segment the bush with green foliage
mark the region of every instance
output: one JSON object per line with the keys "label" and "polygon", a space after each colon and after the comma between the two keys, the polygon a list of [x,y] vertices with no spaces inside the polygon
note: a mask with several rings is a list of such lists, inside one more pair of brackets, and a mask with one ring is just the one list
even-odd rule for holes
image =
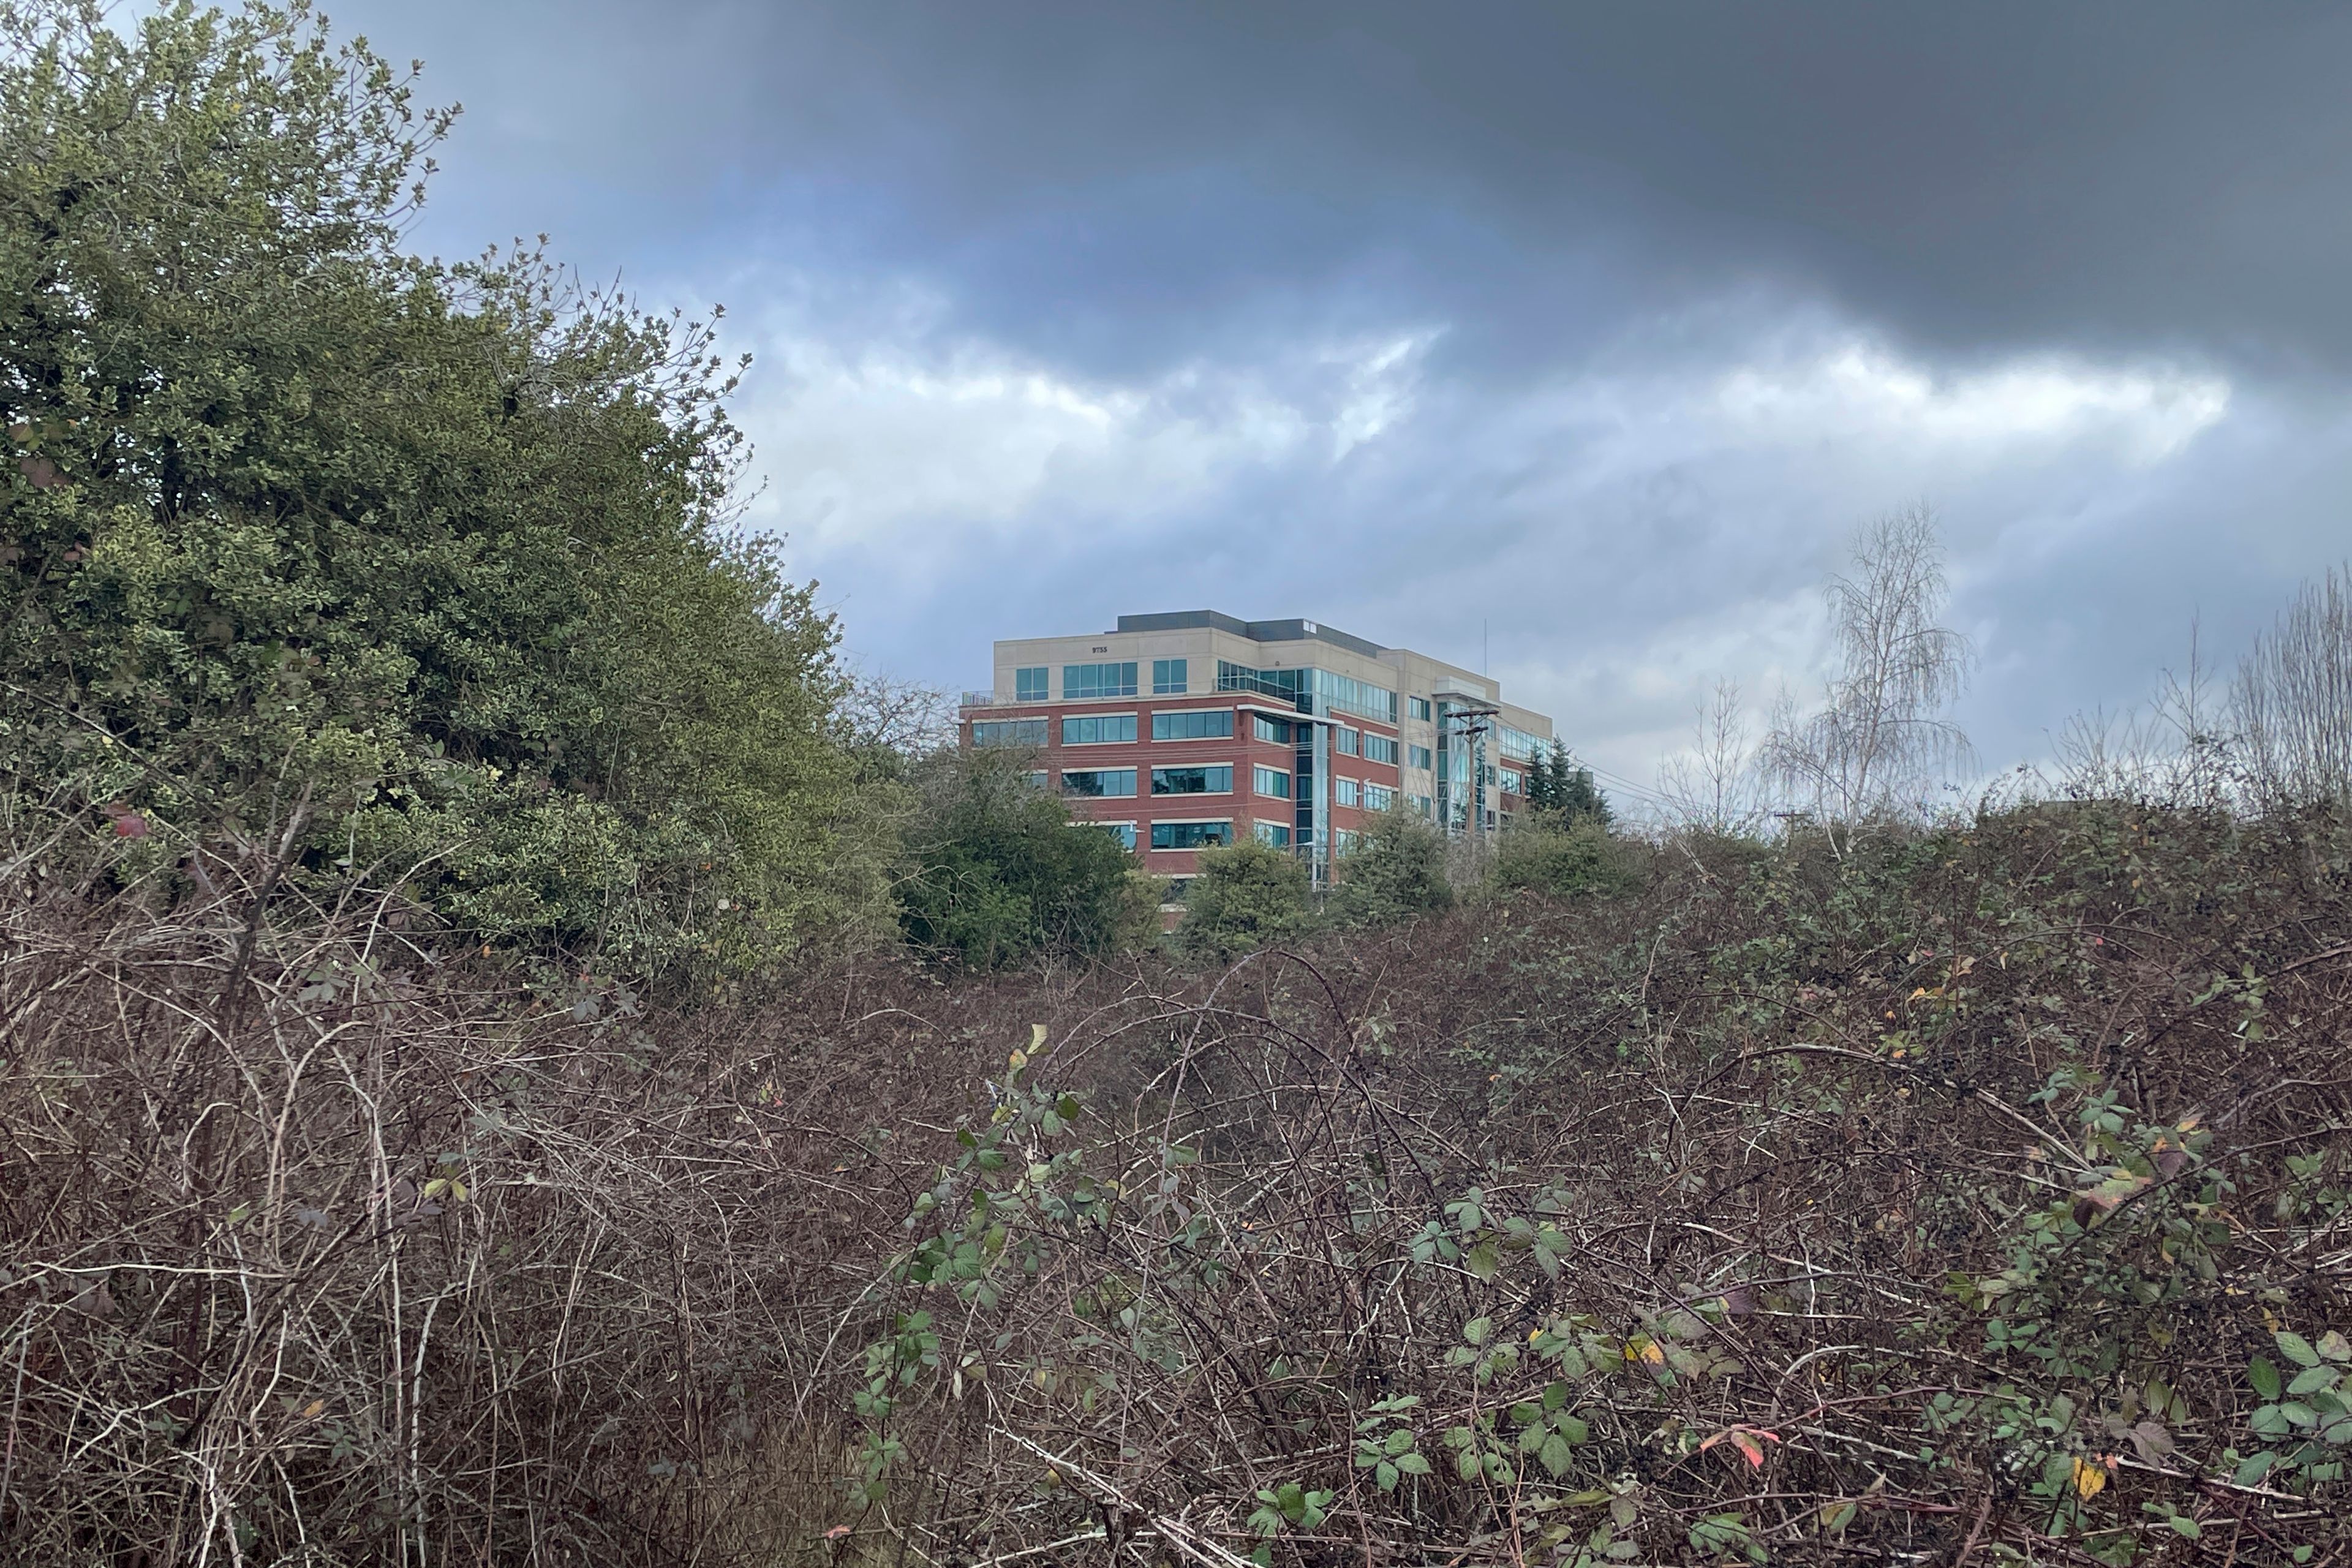
{"label": "bush with green foliage", "polygon": [[1558,897],[1630,892],[1640,881],[1638,847],[1610,833],[1601,822],[1590,817],[1562,821],[1548,815],[1526,823],[1515,823],[1497,837],[1488,876],[1496,891],[1529,889]]}
{"label": "bush with green foliage", "polygon": [[1338,884],[1327,902],[1326,912],[1340,924],[1361,926],[1387,924],[1449,908],[1454,895],[1446,873],[1446,844],[1434,826],[1396,810],[1378,816],[1339,860]]}
{"label": "bush with green foliage", "polygon": [[910,942],[975,970],[1008,967],[1042,954],[1094,955],[1136,944],[1157,929],[1157,879],[1139,878],[1135,858],[1106,830],[1072,821],[1064,803],[1032,784],[1026,757],[984,750],[937,756],[916,769],[925,805],[907,832],[907,867],[899,892],[902,924]]}
{"label": "bush with green foliage", "polygon": [[839,830],[854,808],[845,762],[824,731],[835,688],[835,627],[768,544],[730,531],[730,500],[742,449],[723,405],[734,384],[706,324],[638,315],[625,300],[575,289],[536,251],[449,267],[404,255],[399,239],[451,113],[415,107],[411,84],[359,45],[331,47],[309,12],[163,10],[121,33],[70,0],[0,0],[0,789],[13,823],[99,831],[133,818],[182,858],[291,834],[290,885],[366,868],[398,878],[467,938],[600,953],[599,965],[751,967],[881,905],[879,869]]}
{"label": "bush with green foliage", "polygon": [[1179,947],[1194,956],[1225,960],[1269,943],[1289,941],[1305,933],[1312,925],[1309,877],[1304,865],[1295,856],[1249,838],[1234,845],[1202,850],[1186,898],[1186,913],[1175,934]]}

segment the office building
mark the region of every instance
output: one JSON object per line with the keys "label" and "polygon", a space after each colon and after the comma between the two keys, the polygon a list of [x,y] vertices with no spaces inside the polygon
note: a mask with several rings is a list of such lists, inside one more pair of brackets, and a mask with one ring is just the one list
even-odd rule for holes
{"label": "office building", "polygon": [[1159,874],[1189,877],[1200,848],[1248,835],[1301,856],[1319,884],[1339,873],[1356,837],[1382,810],[1401,809],[1463,836],[1493,833],[1524,798],[1525,765],[1551,743],[1549,719],[1503,700],[1496,681],[1412,650],[1387,647],[1310,620],[1245,621],[1210,610],[1120,616],[1115,630],[1097,635],[1001,640],[995,644],[992,689],[966,693],[960,711],[965,744],[1016,747],[1035,757],[1036,783],[1066,797],[1076,815],[1115,832]]}

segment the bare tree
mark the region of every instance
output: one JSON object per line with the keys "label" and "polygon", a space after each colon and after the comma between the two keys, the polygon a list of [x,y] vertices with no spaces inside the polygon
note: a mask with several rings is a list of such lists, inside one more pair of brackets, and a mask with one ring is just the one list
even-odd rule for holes
{"label": "bare tree", "polygon": [[1821,710],[1801,718],[1784,701],[1763,747],[1764,768],[1793,798],[1830,825],[1848,828],[1867,817],[1916,814],[1940,777],[1972,765],[1973,754],[1964,734],[1942,714],[1963,689],[1975,659],[1964,635],[1937,624],[1948,596],[1942,547],[1933,511],[1921,502],[1864,527],[1853,541],[1852,574],[1832,578],[1826,590],[1837,659]]}
{"label": "bare tree", "polygon": [[2274,809],[2326,802],[2352,803],[2352,565],[2329,571],[2320,583],[2306,582],[2267,637],[2261,637],[2239,667],[2231,696],[2252,791],[2258,805]]}
{"label": "bare tree", "polygon": [[911,760],[953,744],[957,721],[955,703],[948,692],[916,682],[873,672],[852,672],[835,710],[835,725],[843,744],[853,750],[882,749]]}
{"label": "bare tree", "polygon": [[1755,750],[1738,683],[1721,679],[1710,700],[1699,705],[1692,746],[1687,752],[1668,759],[1659,769],[1658,795],[1672,826],[1726,836],[1751,832],[1764,817]]}
{"label": "bare tree", "polygon": [[2180,670],[2167,669],[2147,712],[2131,709],[2113,715],[2103,709],[2073,716],[2054,738],[2063,793],[2074,799],[2139,800],[2201,809],[2226,808],[2232,795],[2235,739],[2224,728],[2226,714],[2215,693],[2213,673],[2202,658],[2200,626],[2192,619],[2187,665]]}

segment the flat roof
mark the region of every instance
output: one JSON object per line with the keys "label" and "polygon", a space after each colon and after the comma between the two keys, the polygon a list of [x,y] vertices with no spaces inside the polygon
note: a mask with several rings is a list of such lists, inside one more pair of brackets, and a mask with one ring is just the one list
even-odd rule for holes
{"label": "flat roof", "polygon": [[1216,611],[1203,609],[1118,616],[1114,631],[1121,634],[1186,629],[1217,629],[1257,642],[1320,640],[1375,659],[1389,650],[1373,642],[1303,617],[1248,622]]}

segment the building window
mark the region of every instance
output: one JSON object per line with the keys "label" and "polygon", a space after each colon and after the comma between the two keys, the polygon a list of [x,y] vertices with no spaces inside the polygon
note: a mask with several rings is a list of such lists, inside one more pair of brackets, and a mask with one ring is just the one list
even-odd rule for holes
{"label": "building window", "polygon": [[1033,771],[1024,775],[1029,787],[1043,792],[1050,786],[1050,777],[1046,771]]}
{"label": "building window", "polygon": [[1257,669],[1220,659],[1218,666],[1217,689],[1252,692],[1299,704],[1300,699],[1311,693],[1314,672],[1310,669]]}
{"label": "building window", "polygon": [[1150,831],[1150,848],[1157,850],[1173,850],[1194,849],[1211,846],[1223,846],[1231,843],[1231,823],[1226,821],[1211,822],[1153,823]]}
{"label": "building window", "polygon": [[1506,757],[1520,760],[1530,760],[1543,753],[1546,743],[1541,738],[1508,726],[1498,726],[1501,753]]}
{"label": "building window", "polygon": [[1151,770],[1151,793],[1155,795],[1214,794],[1232,793],[1234,767],[1222,764],[1158,768]]}
{"label": "building window", "polygon": [[1253,714],[1252,725],[1255,737],[1258,741],[1287,745],[1291,743],[1293,734],[1292,726],[1287,721]]}
{"label": "building window", "polygon": [[1062,773],[1063,793],[1066,795],[1104,798],[1112,797],[1133,797],[1137,792],[1137,770],[1133,768],[1092,770],[1064,770]]}
{"label": "building window", "polygon": [[1042,702],[1048,700],[1048,667],[1024,667],[1015,668],[1015,700],[1026,702]]}
{"label": "building window", "polygon": [[1260,821],[1254,824],[1255,836],[1260,843],[1278,848],[1286,848],[1289,847],[1291,839],[1290,828],[1284,825]]}
{"label": "building window", "polygon": [[1362,755],[1369,761],[1393,765],[1397,763],[1399,752],[1398,742],[1391,737],[1370,733],[1363,735]]}
{"label": "building window", "polygon": [[1134,742],[1137,738],[1137,722],[1134,714],[1065,718],[1062,721],[1062,742],[1065,746],[1089,744]]}
{"label": "building window", "polygon": [[1432,752],[1429,747],[1416,745],[1408,745],[1406,749],[1409,766],[1428,771],[1433,765]]}
{"label": "building window", "polygon": [[1335,805],[1353,807],[1360,804],[1359,784],[1356,779],[1335,775],[1333,781]]}
{"label": "building window", "polygon": [[1501,791],[1509,795],[1519,795],[1522,790],[1522,779],[1519,773],[1508,769],[1497,770]]}
{"label": "building window", "polygon": [[1188,688],[1188,661],[1183,658],[1153,660],[1153,695],[1184,695]]}
{"label": "building window", "polygon": [[1192,710],[1152,714],[1152,738],[1155,742],[1211,738],[1231,739],[1234,733],[1234,712],[1230,710]]}
{"label": "building window", "polygon": [[1355,830],[1344,829],[1335,829],[1332,837],[1335,854],[1344,857],[1354,850],[1360,843],[1362,836]]}
{"label": "building window", "polygon": [[1408,796],[1408,801],[1412,810],[1424,819],[1434,818],[1434,803],[1433,797],[1428,795],[1415,795]]}
{"label": "building window", "polygon": [[1137,696],[1137,662],[1123,662],[1063,666],[1063,698],[1067,700]]}
{"label": "building window", "polygon": [[1342,726],[1336,730],[1336,743],[1338,752],[1341,754],[1353,756],[1360,754],[1360,732]]}
{"label": "building window", "polygon": [[1290,773],[1261,765],[1253,767],[1253,782],[1255,793],[1262,796],[1286,799],[1291,797],[1291,777]]}
{"label": "building window", "polygon": [[1389,811],[1394,804],[1396,793],[1393,789],[1367,782],[1363,786],[1363,809],[1377,813]]}
{"label": "building window", "polygon": [[1422,697],[1410,697],[1407,700],[1408,710],[1411,717],[1416,721],[1430,721],[1433,716],[1432,705],[1428,699]]}
{"label": "building window", "polygon": [[1043,747],[1048,742],[1048,721],[1042,718],[977,722],[971,725],[972,743],[977,746]]}
{"label": "building window", "polygon": [[[1137,845],[1137,832],[1135,824],[1129,822],[1094,824],[1110,834],[1126,851],[1133,852]],[[1128,793],[1132,794],[1131,788]]]}
{"label": "building window", "polygon": [[1319,668],[1312,672],[1314,688],[1326,710],[1349,713],[1392,725],[1398,721],[1398,695],[1391,690]]}

